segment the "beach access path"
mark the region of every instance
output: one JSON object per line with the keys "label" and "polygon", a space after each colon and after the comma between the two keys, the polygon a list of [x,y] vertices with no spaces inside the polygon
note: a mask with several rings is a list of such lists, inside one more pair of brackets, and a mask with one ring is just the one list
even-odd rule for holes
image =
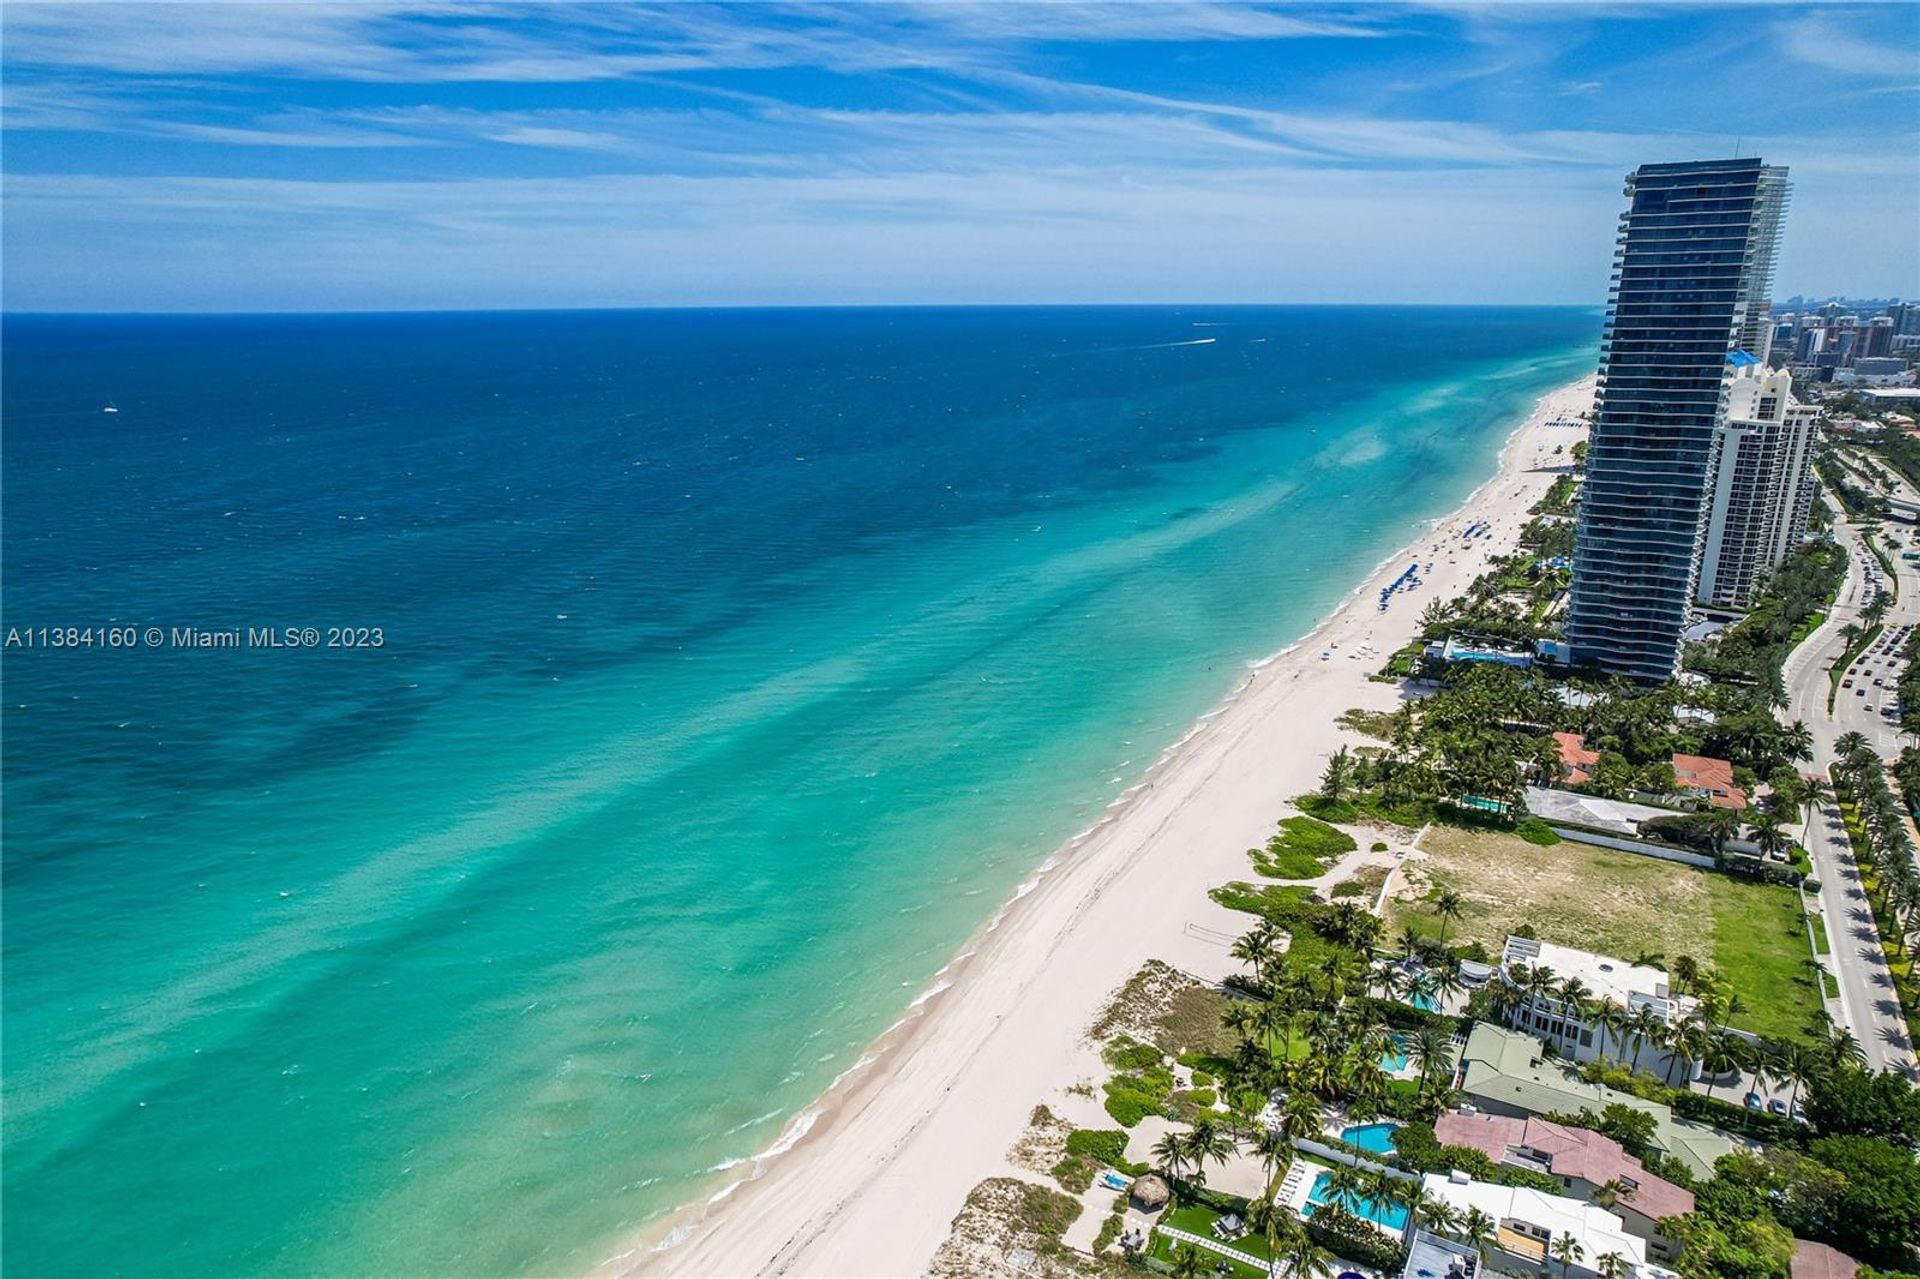
{"label": "beach access path", "polygon": [[[1035,1104],[1085,1073],[1087,1028],[1114,991],[1149,958],[1191,972],[1226,972],[1225,944],[1250,921],[1209,901],[1210,887],[1251,876],[1245,850],[1265,839],[1293,796],[1315,786],[1328,753],[1359,738],[1334,724],[1348,708],[1393,709],[1403,694],[1397,685],[1369,680],[1391,653],[1413,639],[1426,604],[1460,594],[1493,556],[1512,551],[1532,505],[1570,465],[1570,447],[1584,432],[1558,424],[1591,408],[1595,382],[1589,377],[1545,395],[1508,441],[1496,474],[1458,509],[1387,561],[1295,649],[1262,667],[1088,836],[1061,853],[1053,870],[968,942],[948,974],[952,984],[871,1049],[876,1063],[821,1099],[818,1119],[802,1139],[725,1195],[608,1248],[597,1274],[895,1276],[922,1274],[973,1186],[1000,1173]],[[1386,613],[1377,609],[1380,590],[1418,560],[1423,586],[1397,594]],[[1464,541],[1461,530],[1484,520],[1490,532]]]}

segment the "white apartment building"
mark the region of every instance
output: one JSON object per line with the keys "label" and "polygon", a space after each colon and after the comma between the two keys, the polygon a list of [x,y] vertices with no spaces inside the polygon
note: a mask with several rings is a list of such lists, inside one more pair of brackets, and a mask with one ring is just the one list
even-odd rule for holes
{"label": "white apartment building", "polygon": [[1741,368],[1730,381],[1726,417],[1715,432],[1711,498],[1696,597],[1700,602],[1735,607],[1746,606],[1764,574],[1781,564],[1802,537],[1815,491],[1811,462],[1819,410],[1792,398],[1790,373],[1756,364]]}
{"label": "white apartment building", "polygon": [[[1543,1039],[1565,1060],[1582,1063],[1603,1057],[1629,1064],[1678,1086],[1698,1076],[1698,1064],[1668,1052],[1650,1038],[1641,1039],[1629,1031],[1613,1032],[1601,1024],[1593,1012],[1606,1003],[1631,1015],[1647,1008],[1662,1028],[1669,1030],[1684,1020],[1697,1001],[1672,994],[1666,971],[1539,940],[1510,936],[1500,963],[1500,978],[1520,997],[1508,1018],[1513,1026]],[[1584,989],[1584,1009],[1572,1007],[1558,992],[1572,978]],[[1551,974],[1550,989],[1536,990],[1532,977],[1543,971]]]}

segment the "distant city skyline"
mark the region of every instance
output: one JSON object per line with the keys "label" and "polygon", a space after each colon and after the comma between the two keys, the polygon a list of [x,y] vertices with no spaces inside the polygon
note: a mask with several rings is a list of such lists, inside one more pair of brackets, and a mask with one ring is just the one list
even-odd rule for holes
{"label": "distant city skyline", "polygon": [[1794,172],[1793,232],[1778,265],[1776,295],[1920,295],[1920,41],[1909,6],[1545,8],[1531,5],[1301,6],[1122,4],[422,6],[368,3],[338,6],[13,4],[4,9],[4,305],[16,310],[248,311],[821,304],[1276,302],[1603,304],[1622,177],[1640,163],[1759,155]]}

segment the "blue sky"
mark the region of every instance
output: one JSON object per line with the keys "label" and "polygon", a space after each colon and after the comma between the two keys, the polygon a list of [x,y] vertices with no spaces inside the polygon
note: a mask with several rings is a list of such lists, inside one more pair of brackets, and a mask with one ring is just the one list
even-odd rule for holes
{"label": "blue sky", "polygon": [[1644,161],[1758,153],[1792,168],[1795,190],[1777,292],[1920,295],[1920,9],[1905,5],[1640,5],[1585,9],[1518,3],[1379,5],[1122,4],[202,5],[8,2],[4,10],[4,303],[9,310],[275,310],[796,303],[1265,301],[1602,302],[1623,172]]}

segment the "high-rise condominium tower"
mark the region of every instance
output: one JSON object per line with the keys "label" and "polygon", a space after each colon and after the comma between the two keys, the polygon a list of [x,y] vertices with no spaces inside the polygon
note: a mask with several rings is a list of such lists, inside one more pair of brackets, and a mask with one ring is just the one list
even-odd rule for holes
{"label": "high-rise condominium tower", "polygon": [[1784,370],[1768,372],[1762,364],[1738,361],[1742,366],[1730,385],[1725,421],[1717,434],[1708,522],[1696,594],[1702,602],[1743,608],[1766,573],[1779,565],[1799,542],[1808,520],[1815,488],[1810,460],[1819,408],[1798,403],[1791,394],[1791,375]]}
{"label": "high-rise condominium tower", "polygon": [[1574,661],[1641,679],[1662,680],[1674,675],[1697,578],[1709,507],[1709,488],[1737,338],[1766,303],[1787,195],[1786,170],[1752,158],[1643,166],[1628,178],[1603,348],[1600,387],[1576,534],[1575,574],[1565,635]]}

